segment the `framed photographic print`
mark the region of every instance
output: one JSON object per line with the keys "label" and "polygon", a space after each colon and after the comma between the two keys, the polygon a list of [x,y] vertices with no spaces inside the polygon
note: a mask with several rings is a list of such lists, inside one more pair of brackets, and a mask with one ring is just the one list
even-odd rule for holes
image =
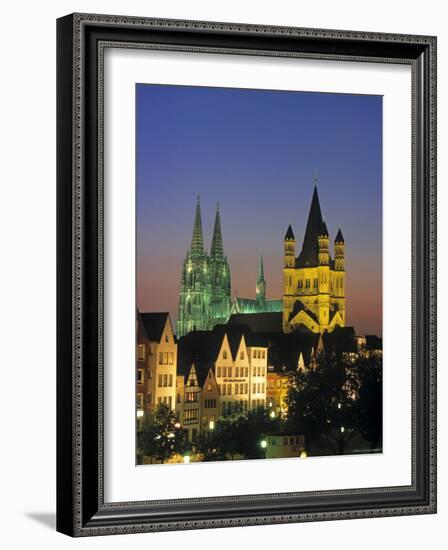
{"label": "framed photographic print", "polygon": [[81,14],[58,19],[58,453],[57,530],[72,536],[81,536],[430,513],[436,508],[436,37]]}

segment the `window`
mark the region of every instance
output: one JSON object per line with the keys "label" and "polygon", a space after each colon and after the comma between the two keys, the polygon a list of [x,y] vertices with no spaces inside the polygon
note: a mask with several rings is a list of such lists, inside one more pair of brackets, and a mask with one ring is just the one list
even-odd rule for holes
{"label": "window", "polygon": [[256,369],[254,366],[253,371],[253,376],[256,376]]}
{"label": "window", "polygon": [[137,374],[137,383],[139,384],[143,384],[144,382],[144,369],[138,369]]}
{"label": "window", "polygon": [[177,403],[180,404],[181,402],[181,395],[179,392],[177,395]]}
{"label": "window", "polygon": [[164,352],[164,364],[168,364],[168,352]]}
{"label": "window", "polygon": [[165,342],[168,343],[169,341],[169,336],[167,333],[165,337]]}
{"label": "window", "polygon": [[167,387],[168,383],[168,376],[169,375],[165,374],[163,376],[163,387]]}
{"label": "window", "polygon": [[226,388],[227,388],[226,384],[223,384],[222,387],[222,395],[225,396],[226,396]]}
{"label": "window", "polygon": [[256,391],[256,384],[254,383],[253,386],[252,391],[255,395]]}
{"label": "window", "polygon": [[240,360],[244,360],[244,356],[245,358],[244,353],[242,350],[240,353]]}
{"label": "window", "polygon": [[144,399],[143,393],[137,393],[137,408],[142,409],[143,409]]}
{"label": "window", "polygon": [[229,384],[228,383],[227,390],[229,396],[232,395],[232,386],[233,385]]}
{"label": "window", "polygon": [[254,348],[253,353],[253,358],[256,358],[256,351]]}
{"label": "window", "polygon": [[207,387],[207,391],[212,391],[212,384],[210,383],[208,383]]}
{"label": "window", "polygon": [[172,387],[173,385],[173,376],[171,373],[169,376],[169,386]]}
{"label": "window", "polygon": [[308,290],[310,287],[310,279],[306,279],[306,285],[305,285]]}
{"label": "window", "polygon": [[158,387],[162,387],[163,381],[162,383],[163,378],[162,374],[159,374],[158,381]]}
{"label": "window", "polygon": [[263,383],[261,387],[262,388],[261,391],[263,393],[265,393],[265,384]]}
{"label": "window", "polygon": [[262,358],[265,359],[266,357],[266,350],[262,350]]}
{"label": "window", "polygon": [[173,352],[169,352],[169,364],[172,365],[174,361],[174,356]]}
{"label": "window", "polygon": [[245,387],[245,392],[243,392],[247,394],[248,392],[248,383],[246,383],[244,387]]}
{"label": "window", "polygon": [[223,352],[223,359],[227,359],[227,352],[225,349]]}
{"label": "window", "polygon": [[163,364],[163,352],[159,352],[159,364]]}
{"label": "window", "polygon": [[144,344],[139,344],[138,347],[138,360],[140,361],[144,361],[145,359],[145,348]]}
{"label": "window", "polygon": [[245,377],[248,377],[249,373],[249,369],[247,366],[245,369]]}
{"label": "window", "polygon": [[239,375],[239,367],[235,367],[235,377],[238,377]]}
{"label": "window", "polygon": [[232,367],[228,367],[227,370],[227,375],[229,378],[232,377]]}
{"label": "window", "polygon": [[240,384],[240,393],[243,394],[244,392],[244,384]]}
{"label": "window", "polygon": [[235,395],[238,395],[239,391],[239,387],[237,383],[235,386]]}
{"label": "window", "polygon": [[217,377],[221,377],[221,367],[218,367],[217,370]]}
{"label": "window", "polygon": [[318,284],[318,279],[316,278],[314,278],[313,284],[314,288],[317,288]]}

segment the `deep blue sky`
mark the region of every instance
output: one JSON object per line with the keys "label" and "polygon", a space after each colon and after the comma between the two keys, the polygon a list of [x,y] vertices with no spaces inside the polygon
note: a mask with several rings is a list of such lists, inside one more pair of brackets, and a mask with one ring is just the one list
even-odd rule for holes
{"label": "deep blue sky", "polygon": [[200,193],[205,243],[209,248],[217,201],[220,205],[224,247],[230,263],[233,295],[254,297],[258,257],[263,250],[268,298],[281,298],[284,234],[290,222],[295,233],[298,249],[301,245],[313,189],[315,169],[318,174],[318,190],[321,206],[330,234],[331,247],[338,228],[342,230],[346,243],[347,299],[347,324],[354,325],[359,334],[372,333],[381,334],[382,208],[382,100],[379,96],[173,86],[138,84],[136,88],[137,248],[137,303],[142,311],[170,311],[174,322],[176,318],[181,265],[191,241],[196,196]]}

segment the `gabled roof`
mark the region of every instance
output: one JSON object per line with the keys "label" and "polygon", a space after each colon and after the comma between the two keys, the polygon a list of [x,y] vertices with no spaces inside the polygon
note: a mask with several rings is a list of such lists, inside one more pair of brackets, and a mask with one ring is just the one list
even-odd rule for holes
{"label": "gabled roof", "polygon": [[184,374],[189,371],[192,363],[196,364],[196,368],[202,368],[203,365],[208,366],[212,366],[216,360],[222,344],[223,335],[215,331],[192,331],[178,340],[178,370],[179,374]]}
{"label": "gabled roof", "polygon": [[169,316],[169,312],[158,312],[154,313],[141,313],[141,319],[146,333],[149,340],[155,342],[160,342],[167,319]]}
{"label": "gabled roof", "polygon": [[318,236],[322,227],[323,222],[317,189],[315,186],[314,190],[309,213],[302,249],[299,256],[296,261],[296,266],[299,267],[313,266],[318,265]]}
{"label": "gabled roof", "polygon": [[288,321],[291,321],[300,311],[304,311],[311,319],[317,323],[318,323],[318,320],[315,314],[307,308],[306,307],[301,300],[296,300],[296,301],[290,314]]}
{"label": "gabled roof", "polygon": [[146,343],[148,342],[148,338],[144,325],[142,317],[140,313],[137,308],[137,343],[142,344]]}

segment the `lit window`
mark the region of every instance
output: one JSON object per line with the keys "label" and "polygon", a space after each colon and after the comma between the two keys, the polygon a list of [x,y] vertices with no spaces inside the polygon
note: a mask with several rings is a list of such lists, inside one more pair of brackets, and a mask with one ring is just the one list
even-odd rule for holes
{"label": "lit window", "polygon": [[170,340],[170,338],[167,333],[165,336],[165,342],[169,342]]}
{"label": "lit window", "polygon": [[207,387],[207,390],[210,391],[212,390],[212,385],[209,383]]}
{"label": "lit window", "polygon": [[158,386],[161,387],[162,387],[163,381],[162,383],[163,379],[163,378],[162,374],[159,374],[158,381]]}
{"label": "lit window", "polygon": [[143,384],[144,380],[144,369],[138,369],[137,374],[137,383],[139,384]]}
{"label": "lit window", "polygon": [[140,361],[144,361],[145,359],[145,348],[144,344],[139,344],[138,347],[138,360]]}
{"label": "lit window", "polygon": [[164,352],[164,364],[168,364],[168,352]]}
{"label": "lit window", "polygon": [[159,364],[163,364],[163,352],[159,352]]}
{"label": "lit window", "polygon": [[256,358],[256,351],[254,348],[253,353],[253,357]]}
{"label": "lit window", "polygon": [[239,367],[235,367],[235,377],[238,377],[239,375]]}
{"label": "lit window", "polygon": [[169,386],[172,387],[173,385],[173,376],[171,373],[169,376]]}
{"label": "lit window", "polygon": [[169,352],[169,364],[172,365],[174,361],[174,356],[173,352]]}
{"label": "lit window", "polygon": [[168,376],[169,375],[165,374],[163,376],[163,387],[167,387],[168,383]]}

